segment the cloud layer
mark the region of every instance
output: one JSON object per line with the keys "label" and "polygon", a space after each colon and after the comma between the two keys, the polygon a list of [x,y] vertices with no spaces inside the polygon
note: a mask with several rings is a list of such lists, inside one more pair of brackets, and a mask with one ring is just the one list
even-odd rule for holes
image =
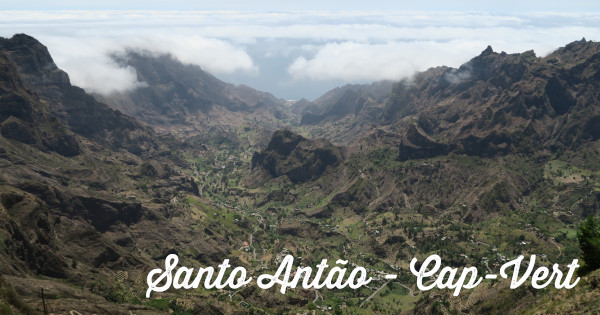
{"label": "cloud layer", "polygon": [[254,12],[114,11],[51,11],[39,12],[17,11],[0,11],[0,36],[10,37],[15,33],[26,33],[36,37],[48,47],[58,65],[69,73],[73,82],[87,90],[105,94],[143,86],[144,82],[138,82],[134,69],[121,67],[111,60],[110,54],[123,52],[128,49],[142,49],[157,53],[169,53],[185,63],[195,64],[212,73],[240,83],[264,87],[278,96],[297,98],[288,87],[295,84],[301,91],[303,86],[310,86],[307,97],[318,96],[314,82],[323,82],[322,88],[329,88],[328,84],[343,82],[364,82],[385,79],[400,79],[433,66],[444,65],[456,67],[479,53],[489,44],[497,51],[518,52],[533,49],[541,56],[582,36],[596,41],[600,30],[600,13],[547,13],[501,14],[452,12],[319,12],[283,13]]}
{"label": "cloud layer", "polygon": [[251,57],[243,50],[223,40],[202,37],[195,35],[180,35],[168,36],[163,34],[147,35],[143,34],[139,36],[127,35],[107,38],[98,36],[77,36],[73,37],[50,35],[43,35],[37,36],[40,41],[47,45],[57,65],[69,73],[72,82],[88,91],[103,94],[107,94],[129,90],[145,85],[144,82],[138,82],[135,70],[130,67],[123,68],[113,60],[110,56],[114,54],[121,54],[128,50],[147,51],[157,54],[170,54],[184,63],[198,65],[210,73],[232,73],[238,71],[242,71],[252,74],[257,74],[258,70]]}
{"label": "cloud layer", "polygon": [[458,40],[454,40],[446,42],[425,41],[407,42],[393,42],[381,44],[373,44],[352,42],[330,43],[319,49],[315,56],[309,59],[298,57],[288,68],[289,73],[296,79],[326,80],[333,79],[343,79],[349,81],[354,81],[396,80],[407,77],[418,71],[441,65],[456,65],[464,62],[465,57],[481,47],[482,43]]}

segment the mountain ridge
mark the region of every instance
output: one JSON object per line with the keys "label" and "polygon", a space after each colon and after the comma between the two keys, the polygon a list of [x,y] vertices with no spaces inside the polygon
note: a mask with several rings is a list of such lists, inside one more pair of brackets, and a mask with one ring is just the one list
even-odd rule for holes
{"label": "mountain ridge", "polygon": [[5,53],[9,60],[14,63],[21,79],[28,88],[34,91],[43,102],[49,104],[51,112],[65,125],[74,132],[114,148],[122,148],[138,154],[156,149],[159,144],[154,141],[155,137],[152,130],[127,116],[95,100],[81,89],[71,85],[68,75],[57,67],[45,46],[32,37],[22,34],[18,34],[9,39],[0,38],[0,47]]}
{"label": "mountain ridge", "polygon": [[96,98],[128,114],[154,126],[161,126],[171,124],[195,124],[195,120],[214,120],[224,124],[233,123],[227,119],[231,116],[235,117],[257,113],[253,117],[259,120],[261,115],[274,119],[284,118],[283,106],[285,101],[265,92],[261,92],[244,85],[237,86],[221,81],[198,66],[183,64],[170,55],[157,55],[146,52],[129,51],[123,56],[112,56],[121,66],[129,66],[136,70],[138,79],[147,85],[128,92],[115,93],[107,96],[95,95]]}
{"label": "mountain ridge", "polygon": [[[529,151],[539,149],[555,152],[561,148],[575,148],[586,141],[596,141],[600,135],[595,128],[599,112],[587,101],[596,102],[598,95],[592,91],[598,88],[597,82],[589,79],[598,73],[598,67],[589,62],[598,58],[600,44],[588,42],[574,42],[543,58],[536,57],[532,51],[519,54],[494,53],[490,47],[458,69],[439,68],[417,75],[412,83],[397,83],[383,115],[391,125],[403,121],[409,138],[411,134],[443,139],[444,143],[469,154],[476,154],[513,151]],[[570,64],[575,60],[567,58],[571,49],[580,49],[579,53],[588,56],[587,63]],[[571,113],[576,111],[588,113],[573,120]],[[462,77],[461,82],[453,81],[447,77]],[[417,146],[407,146],[405,150],[419,150]],[[418,128],[406,127],[414,123]],[[498,147],[486,146],[492,142]],[[421,151],[429,150],[424,146]]]}
{"label": "mountain ridge", "polygon": [[[300,312],[315,308],[352,313],[461,313],[560,312],[556,307],[573,311],[573,306],[552,302],[569,294],[584,308],[597,298],[594,289],[598,271],[582,277],[587,281],[574,291],[535,290],[527,283],[518,291],[507,290],[509,280],[492,281],[452,298],[450,290],[416,291],[407,263],[437,252],[448,266],[475,266],[479,272],[495,272],[506,261],[520,255],[544,257],[540,265],[565,264],[580,256],[576,227],[583,217],[600,214],[600,131],[599,126],[600,44],[586,41],[573,42],[541,59],[531,51],[518,54],[495,53],[491,47],[458,68],[438,67],[416,74],[412,80],[339,87],[314,102],[300,101],[296,109],[266,94],[217,81],[199,68],[186,66],[167,56],[129,56],[149,88],[111,99],[147,121],[148,125],[111,108],[69,83],[68,75],[56,67],[44,46],[28,35],[0,39],[0,204],[0,308],[40,310],[38,287],[42,287],[58,312],[113,313],[117,314],[185,312],[196,313]],[[296,290],[285,295],[264,291],[251,284],[237,291],[219,290],[169,291],[145,299],[145,276],[150,269],[163,265],[167,254],[177,254],[184,265],[215,265],[225,258],[233,265],[244,266],[252,276],[275,271],[283,256],[291,254],[310,267],[324,259],[339,258],[370,269],[374,284],[357,290]],[[381,273],[398,274],[397,283],[382,279]],[[302,116],[312,112],[315,123],[302,123]],[[152,102],[143,113],[145,101]]]}

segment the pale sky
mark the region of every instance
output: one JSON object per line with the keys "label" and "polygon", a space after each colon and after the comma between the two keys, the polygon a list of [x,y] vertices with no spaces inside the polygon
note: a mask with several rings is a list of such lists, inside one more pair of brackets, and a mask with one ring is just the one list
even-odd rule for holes
{"label": "pale sky", "polygon": [[330,89],[346,83],[366,83],[383,79],[400,80],[430,67],[444,65],[457,67],[478,54],[489,44],[497,51],[518,52],[534,49],[538,55],[544,55],[565,44],[585,37],[590,40],[600,40],[600,10],[596,1],[504,1],[503,6],[491,5],[486,1],[413,1],[405,3],[394,1],[305,1],[294,5],[284,1],[194,1],[121,1],[0,1],[0,36],[9,37],[16,33],[25,33],[35,37],[48,47],[58,66],[68,72],[73,83],[89,91],[103,93],[133,89],[141,85],[133,69],[120,67],[108,56],[130,49],[146,50],[156,54],[169,53],[184,63],[195,64],[228,82],[247,85],[285,99],[316,98]]}
{"label": "pale sky", "polygon": [[177,0],[136,0],[132,1],[116,0],[104,0],[82,1],[70,0],[48,1],[31,0],[9,1],[1,0],[0,4],[3,10],[202,10],[234,10],[285,11],[303,10],[316,11],[339,11],[348,10],[371,11],[403,10],[464,11],[479,11],[500,13],[534,11],[571,12],[583,12],[598,11],[599,6],[598,1],[586,0],[555,1],[541,0],[517,1],[513,0],[497,1],[465,0],[454,1],[442,0],[400,1],[389,0],[385,1],[377,0],[366,1],[362,0],[338,0],[334,1],[314,0],[292,1],[270,0],[255,1],[241,0],[201,1]]}

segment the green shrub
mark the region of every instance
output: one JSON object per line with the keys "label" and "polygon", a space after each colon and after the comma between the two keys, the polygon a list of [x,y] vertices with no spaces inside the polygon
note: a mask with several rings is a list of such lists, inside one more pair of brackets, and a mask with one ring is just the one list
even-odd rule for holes
{"label": "green shrub", "polygon": [[584,261],[586,269],[593,270],[600,268],[600,223],[591,214],[579,227],[577,234],[577,236],[580,246],[582,254],[582,260]]}

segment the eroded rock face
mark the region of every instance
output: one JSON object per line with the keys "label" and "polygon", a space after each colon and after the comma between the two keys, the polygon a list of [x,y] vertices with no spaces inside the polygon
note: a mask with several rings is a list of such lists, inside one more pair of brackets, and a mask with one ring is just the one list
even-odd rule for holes
{"label": "eroded rock face", "polygon": [[[14,68],[15,72],[8,75],[17,79],[25,89],[35,93],[37,98],[47,104],[49,113],[58,118],[60,122],[73,132],[114,149],[122,148],[138,155],[156,149],[158,145],[152,129],[139,123],[134,119],[108,107],[107,105],[100,103],[82,89],[71,85],[67,74],[56,66],[46,47],[32,37],[22,34],[18,34],[9,39],[0,38],[0,49],[5,57],[5,63],[10,63]],[[24,101],[12,98],[12,102],[18,102],[22,105]],[[71,150],[61,149],[66,153]],[[54,147],[61,147],[55,143]]]}
{"label": "eroded rock face", "polygon": [[599,138],[595,127],[600,108],[596,106],[600,87],[600,43],[584,41],[572,42],[543,58],[537,57],[533,51],[516,54],[496,53],[489,47],[479,55],[457,69],[445,67],[434,68],[416,75],[414,80],[397,83],[380,117],[389,123],[402,126],[404,140],[399,155],[400,160],[432,157],[452,151],[481,156],[503,155],[513,152],[532,152],[538,150],[556,150],[560,148],[574,148]]}
{"label": "eroded rock face", "polygon": [[2,135],[6,138],[15,140],[23,143],[30,144],[35,144],[37,141],[34,129],[30,126],[29,126],[24,122],[17,118],[13,117],[10,117],[3,122],[2,121],[1,130]]}
{"label": "eroded rock face", "polygon": [[65,156],[74,156],[80,153],[79,143],[75,136],[51,114],[48,106],[40,101],[38,97],[25,87],[17,71],[17,66],[7,58],[6,54],[0,51],[0,133],[3,137],[33,146],[44,151],[53,151]]}
{"label": "eroded rock face", "polygon": [[426,134],[415,125],[410,125],[402,142],[399,146],[399,154],[397,159],[402,161],[412,159],[417,159],[428,158],[448,154],[455,146],[436,142],[428,138]]}
{"label": "eroded rock face", "polygon": [[252,162],[252,169],[258,173],[261,171],[266,171],[267,175],[274,178],[286,175],[294,183],[304,182],[315,179],[322,175],[328,167],[337,165],[343,158],[342,151],[325,140],[309,140],[289,130],[278,130],[273,136],[266,149],[261,152],[257,152],[253,155]]}
{"label": "eroded rock face", "polygon": [[122,223],[128,226],[138,222],[141,218],[144,210],[139,203],[118,202],[87,196],[74,196],[52,187],[42,184],[34,182],[26,182],[20,185],[20,189],[32,194],[45,201],[48,206],[61,209],[62,213],[71,217],[80,218],[87,221],[97,230],[101,232],[105,231],[110,227],[118,223]]}
{"label": "eroded rock face", "polygon": [[242,113],[246,115],[252,113],[261,113],[256,118],[271,116],[279,120],[287,115],[281,106],[286,102],[276,98],[271,94],[257,91],[247,86],[237,86],[223,82],[197,66],[184,64],[169,55],[157,56],[142,52],[129,51],[125,57],[114,56],[116,62],[136,70],[139,81],[144,82],[144,86],[134,90],[115,94],[108,96],[97,96],[98,99],[121,111],[153,126],[163,126],[173,124],[191,124],[197,119],[207,119],[204,115],[210,112],[210,119],[229,123],[226,118],[233,113]]}

